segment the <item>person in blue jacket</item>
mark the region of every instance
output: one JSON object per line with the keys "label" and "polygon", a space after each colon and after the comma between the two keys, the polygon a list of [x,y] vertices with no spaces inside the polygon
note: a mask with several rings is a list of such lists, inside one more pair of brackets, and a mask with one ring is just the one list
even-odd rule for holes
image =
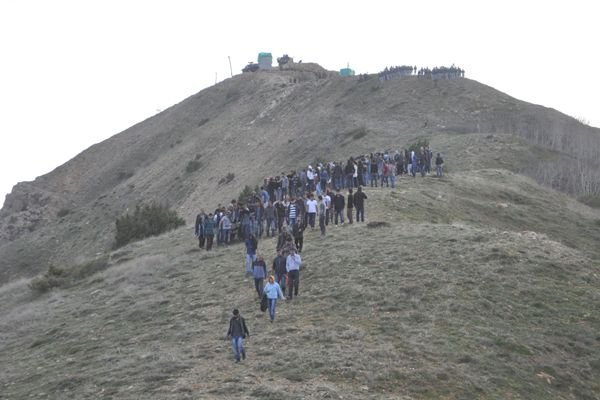
{"label": "person in blue jacket", "polygon": [[285,299],[285,298],[279,285],[275,280],[274,275],[269,275],[268,282],[263,289],[263,293],[267,296],[269,309],[270,317],[271,322],[273,322],[275,317],[275,312],[276,302],[278,298]]}

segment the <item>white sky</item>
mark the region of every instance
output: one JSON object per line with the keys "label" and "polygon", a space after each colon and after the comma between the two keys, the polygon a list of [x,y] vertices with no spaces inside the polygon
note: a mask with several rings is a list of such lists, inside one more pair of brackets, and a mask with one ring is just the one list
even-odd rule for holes
{"label": "white sky", "polygon": [[47,173],[93,144],[103,140],[211,85],[229,76],[228,55],[232,59],[234,75],[249,61],[255,61],[259,51],[272,52],[275,59],[285,53],[305,62],[316,62],[334,71],[349,64],[358,73],[376,73],[388,65],[448,66],[453,63],[465,69],[467,76],[523,100],[551,107],[573,116],[586,118],[593,126],[600,126],[600,58],[598,51],[600,5],[593,0],[549,1],[506,0],[502,1],[359,1],[226,1],[0,0],[0,203],[15,183]]}

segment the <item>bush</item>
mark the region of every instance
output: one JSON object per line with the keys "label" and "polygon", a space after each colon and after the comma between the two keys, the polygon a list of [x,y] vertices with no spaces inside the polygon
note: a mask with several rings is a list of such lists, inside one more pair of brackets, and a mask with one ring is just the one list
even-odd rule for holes
{"label": "bush", "polygon": [[196,159],[194,160],[189,161],[186,167],[186,172],[189,173],[196,171],[201,168],[202,164],[202,162]]}
{"label": "bush", "polygon": [[411,151],[415,151],[415,154],[419,152],[421,147],[425,148],[429,146],[429,140],[426,138],[419,138],[421,139],[416,139],[414,142],[407,144],[407,148],[409,152]]}
{"label": "bush", "polygon": [[116,237],[115,248],[121,247],[133,241],[160,234],[178,227],[185,224],[185,221],[177,215],[176,211],[170,209],[166,206],[154,203],[137,206],[133,214],[128,213],[116,220]]}
{"label": "bush", "polygon": [[253,190],[250,186],[246,185],[240,194],[239,193],[238,200],[239,202],[243,202],[245,203],[248,198],[252,193],[253,191],[257,193],[259,192],[259,188],[257,184]]}
{"label": "bush", "polygon": [[232,173],[228,173],[227,175],[219,180],[219,184],[227,184],[231,182],[234,178],[236,176]]}
{"label": "bush", "polygon": [[356,140],[362,138],[368,134],[368,130],[365,126],[361,126],[353,129],[347,132],[346,135],[347,136],[354,140]]}
{"label": "bush", "polygon": [[66,216],[71,213],[71,210],[66,208],[62,208],[64,209],[60,209],[57,213],[57,217],[62,218]]}
{"label": "bush", "polygon": [[107,256],[104,256],[70,268],[63,268],[55,266],[50,266],[44,274],[32,279],[28,285],[31,290],[43,293],[54,288],[66,286],[75,282],[76,280],[84,278],[102,270],[106,269],[109,265]]}

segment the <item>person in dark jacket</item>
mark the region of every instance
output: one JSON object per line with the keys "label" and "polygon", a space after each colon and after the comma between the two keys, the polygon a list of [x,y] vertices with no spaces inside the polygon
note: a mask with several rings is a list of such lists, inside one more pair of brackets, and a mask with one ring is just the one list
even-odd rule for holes
{"label": "person in dark jacket", "polygon": [[298,253],[301,253],[303,245],[304,231],[306,226],[302,223],[298,223],[294,225],[293,224],[293,228],[292,233],[294,238],[294,242]]}
{"label": "person in dark jacket", "polygon": [[197,215],[195,223],[195,236],[197,236],[199,241],[199,248],[204,248],[205,241],[204,230],[204,221],[205,215],[203,210],[201,210],[201,212]]}
{"label": "person in dark jacket", "polygon": [[286,258],[283,254],[283,250],[277,250],[277,256],[274,258],[272,267],[275,277],[275,281],[279,284],[282,291],[285,294],[286,285],[287,281]]}
{"label": "person in dark jacket", "polygon": [[442,169],[444,161],[440,154],[441,153],[437,153],[436,160],[435,159],[436,172],[436,176],[438,177],[442,177]]}
{"label": "person in dark jacket", "polygon": [[359,186],[356,193],[354,194],[353,199],[354,206],[356,209],[356,221],[359,222],[364,222],[364,201],[367,199],[367,195],[362,191],[362,187],[360,186]]}
{"label": "person in dark jacket", "polygon": [[349,223],[350,224],[354,223],[353,222],[353,211],[354,207],[353,200],[353,190],[350,188],[348,192],[346,208],[347,208],[347,215]]}
{"label": "person in dark jacket", "polygon": [[344,215],[343,213],[345,205],[345,201],[344,197],[340,192],[340,190],[337,190],[336,194],[332,200],[333,204],[334,212],[334,222],[336,226],[338,223],[338,218],[339,216],[342,226],[344,222]]}
{"label": "person in dark jacket", "polygon": [[266,268],[266,264],[262,255],[258,255],[256,259],[253,263],[252,269],[255,286],[256,291],[259,298],[263,295],[262,294],[264,283],[264,279],[266,278],[267,274]]}
{"label": "person in dark jacket", "polygon": [[214,218],[212,213],[209,213],[207,218],[204,221],[203,227],[204,233],[204,235],[206,239],[206,250],[209,251],[211,250],[214,238],[215,222]]}
{"label": "person in dark jacket", "polygon": [[248,330],[244,318],[240,314],[238,309],[233,309],[233,316],[230,320],[229,327],[227,334],[227,339],[232,341],[232,345],[236,364],[240,362],[240,358],[245,359],[246,355],[244,345],[244,339],[250,335]]}

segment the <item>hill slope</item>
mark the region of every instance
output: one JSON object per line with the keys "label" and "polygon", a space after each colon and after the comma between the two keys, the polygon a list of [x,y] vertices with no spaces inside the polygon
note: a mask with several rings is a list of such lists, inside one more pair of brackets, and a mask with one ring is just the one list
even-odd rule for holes
{"label": "hill slope", "polygon": [[[346,158],[350,155],[383,148],[400,147],[417,137],[428,136],[436,149],[446,153],[449,168],[463,164],[462,158],[477,159],[463,156],[463,149],[457,145],[455,154],[446,151],[451,143],[468,143],[460,137],[467,132],[504,133],[520,136],[532,142],[566,151],[560,154],[529,147],[515,139],[511,147],[496,146],[497,153],[486,148],[473,151],[487,155],[476,167],[492,167],[498,164],[515,172],[540,160],[573,159],[573,144],[599,137],[598,131],[553,110],[525,103],[472,80],[439,81],[411,78],[382,83],[373,78],[364,82],[342,78],[311,64],[303,69],[239,75],[211,87],[101,143],[93,146],[54,171],[31,182],[18,184],[7,198],[0,214],[0,282],[33,275],[51,264],[73,264],[107,251],[113,244],[115,218],[143,200],[155,200],[172,205],[190,222],[200,207],[227,201],[238,194],[242,185],[256,183],[264,176],[299,167],[307,162],[307,155],[314,159]],[[229,172],[236,176],[230,184],[218,183]],[[366,136],[358,139],[352,133],[364,128]],[[578,146],[594,151],[595,146]],[[514,160],[512,164],[502,162],[507,159]]]}
{"label": "hill slope", "polygon": [[[69,288],[38,297],[30,295],[23,280],[1,287],[0,300],[7,310],[0,319],[0,363],[11,366],[0,371],[0,386],[6,398],[215,398],[365,399],[458,398],[598,399],[600,376],[600,265],[592,260],[598,238],[600,213],[504,169],[487,169],[449,174],[443,179],[402,179],[397,190],[368,188],[367,216],[370,221],[386,221],[390,225],[372,230],[362,223],[330,228],[324,239],[315,231],[306,233],[299,299],[279,304],[276,323],[269,325],[266,315],[258,311],[252,284],[243,274],[241,244],[209,253],[198,251],[189,230],[184,228],[130,245],[111,254],[111,267]],[[232,362],[229,344],[223,340],[232,307],[239,307],[249,323],[248,359],[239,366]],[[274,240],[262,240],[258,248],[269,258],[273,254]],[[581,244],[578,250],[548,237],[559,234],[563,242]],[[547,228],[548,236],[530,229]]]}

